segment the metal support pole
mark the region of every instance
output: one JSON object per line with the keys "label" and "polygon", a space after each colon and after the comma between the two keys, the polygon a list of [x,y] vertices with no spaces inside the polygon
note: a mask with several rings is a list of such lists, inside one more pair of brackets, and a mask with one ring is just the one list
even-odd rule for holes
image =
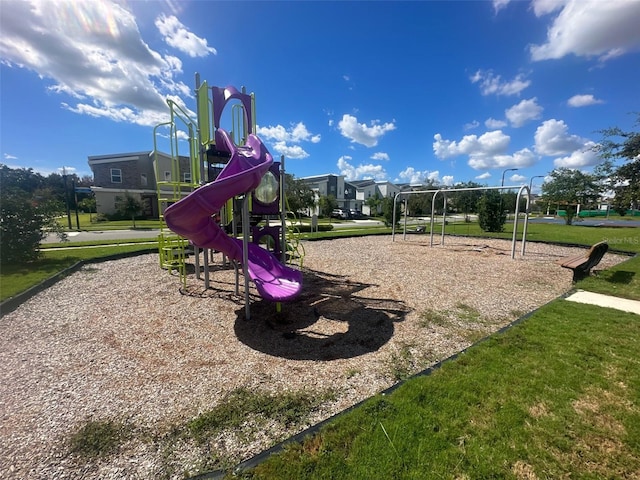
{"label": "metal support pole", "polygon": [[[407,225],[407,199],[405,196],[404,203],[404,235],[403,239],[406,239]],[[394,206],[394,214],[395,212],[395,204]]]}
{"label": "metal support pole", "polygon": [[79,218],[78,207],[78,201],[76,187],[75,181],[76,180],[72,181],[72,186],[74,194],[75,206],[75,213],[77,229],[79,232],[80,228]]}
{"label": "metal support pole", "polygon": [[281,262],[284,264],[287,260],[286,254],[287,250],[286,237],[286,221],[287,217],[286,206],[286,199],[285,184],[286,180],[285,175],[285,159],[284,155],[281,155],[280,172],[280,199],[281,207],[280,205],[281,221]]}
{"label": "metal support pole", "polygon": [[521,250],[521,254],[523,257],[525,253],[526,243],[526,237],[528,221],[528,215],[530,204],[530,198],[531,192],[529,188],[525,184],[519,189],[516,200],[515,213],[513,232],[512,243],[512,247],[511,258],[514,259],[515,257],[515,253],[517,233],[517,226],[519,218],[519,203],[522,193],[525,189],[527,192],[527,201],[524,220],[523,225],[522,246]]}
{"label": "metal support pole", "polygon": [[72,228],[71,217],[70,213],[69,198],[68,192],[67,179],[66,169],[64,166],[62,170],[63,172],[63,180],[65,199],[66,211],[68,222],[68,227],[70,231]]}
{"label": "metal support pole", "polygon": [[249,285],[248,262],[248,254],[249,232],[250,225],[249,216],[249,193],[247,192],[244,196],[242,210],[242,222],[243,244],[243,264],[244,286],[245,308],[245,314],[246,320],[250,320],[251,313],[250,312]]}
{"label": "metal support pole", "polygon": [[[207,174],[208,169],[205,168],[205,158],[206,154],[205,147],[202,145],[201,138],[200,124],[198,123],[197,133],[198,155],[198,167],[199,171],[197,177],[195,172],[191,172],[192,176],[192,179],[197,179],[200,186],[201,186],[205,183],[203,180]],[[208,248],[207,248],[202,249],[203,254],[204,274],[204,283],[205,289],[210,289],[209,250]],[[199,99],[201,83],[199,73],[195,73],[195,89],[197,113],[198,120],[202,112],[199,111],[200,103]],[[197,278],[199,279],[200,277],[199,261],[196,261]],[[194,256],[199,260],[199,255],[198,248],[194,246]],[[195,167],[193,160],[191,162],[192,168]]]}
{"label": "metal support pole", "polygon": [[[194,258],[196,274],[196,279],[199,280],[201,279],[200,270],[200,248],[194,245]],[[205,289],[209,287],[205,285]]]}
{"label": "metal support pole", "polygon": [[446,217],[447,203],[447,199],[446,192],[443,192],[443,201],[444,199],[443,206],[442,226],[441,241],[441,245],[445,245],[445,233]]}
{"label": "metal support pole", "polygon": [[400,195],[396,195],[393,200],[392,213],[392,242],[395,241],[395,235],[396,215],[396,202],[399,196]]}
{"label": "metal support pole", "polygon": [[442,190],[437,190],[434,194],[432,201],[431,217],[430,224],[430,244],[431,248],[433,246],[433,242],[435,215],[435,203],[437,196],[441,191]]}

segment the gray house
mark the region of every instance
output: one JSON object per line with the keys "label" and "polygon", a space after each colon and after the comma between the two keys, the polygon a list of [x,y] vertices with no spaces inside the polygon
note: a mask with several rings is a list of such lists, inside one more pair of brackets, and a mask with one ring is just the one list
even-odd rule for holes
{"label": "gray house", "polygon": [[[169,155],[159,152],[155,156],[153,151],[137,152],[92,156],[88,156],[88,163],[93,173],[94,183],[91,190],[95,193],[97,213],[112,214],[116,212],[116,204],[124,195],[129,195],[137,199],[143,207],[143,215],[152,218],[159,217],[158,204],[158,186],[161,192],[165,190],[170,191],[174,183],[191,185],[190,161],[188,157],[180,157],[177,167]],[[154,165],[154,157],[157,157],[157,165]]]}

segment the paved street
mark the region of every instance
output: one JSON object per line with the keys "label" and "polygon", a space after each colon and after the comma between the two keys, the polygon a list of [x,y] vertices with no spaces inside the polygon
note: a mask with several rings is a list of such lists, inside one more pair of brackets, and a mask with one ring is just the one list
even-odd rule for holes
{"label": "paved street", "polygon": [[[141,239],[150,239],[155,240],[159,233],[159,229],[152,229],[148,230],[117,230],[95,231],[82,231],[78,232],[74,231],[67,233],[69,241],[77,242],[86,241],[109,240],[117,241],[122,240]],[[56,234],[48,234],[42,242],[43,244],[50,243],[59,243],[60,241]]]}

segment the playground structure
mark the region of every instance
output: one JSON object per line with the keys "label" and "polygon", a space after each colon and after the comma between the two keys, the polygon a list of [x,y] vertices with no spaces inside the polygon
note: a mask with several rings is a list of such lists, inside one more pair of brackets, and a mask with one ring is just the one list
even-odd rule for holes
{"label": "playground structure", "polygon": [[[202,250],[204,282],[205,288],[209,288],[209,261],[215,251],[223,253],[223,265],[229,263],[235,268],[236,294],[239,294],[239,272],[241,266],[244,280],[245,316],[250,319],[249,280],[253,281],[260,296],[280,307],[280,302],[292,300],[300,293],[302,286],[302,274],[300,270],[287,266],[289,244],[287,243],[284,156],[277,163],[255,132],[255,97],[233,87],[210,87],[196,76],[197,123],[173,100],[167,100],[171,115],[170,121],[157,126],[154,132],[154,152],[157,152],[157,128],[169,126],[171,141],[171,164],[169,170],[164,170],[157,156],[154,160],[157,178],[160,218],[162,227],[159,237],[160,267],[178,271],[184,286],[186,282],[185,258],[193,247],[196,275],[200,279],[200,250]],[[183,126],[188,132],[189,156],[181,156],[178,151],[179,126]],[[226,106],[232,101],[231,120],[234,129],[228,131],[221,127],[221,119]],[[159,174],[164,171],[165,179]]]}
{"label": "playground structure", "polygon": [[[520,214],[519,208],[520,202],[523,192],[526,192],[526,205],[524,213],[521,252],[521,256],[525,256],[526,244],[526,238],[531,198],[530,188],[525,185],[521,186],[479,187],[474,187],[415,191],[405,192],[400,192],[394,199],[393,212],[392,241],[395,241],[396,215],[396,204],[401,197],[416,194],[426,194],[433,193],[430,221],[430,246],[432,247],[434,243],[435,206],[438,194],[442,193],[444,202],[442,218],[441,245],[444,245],[445,241],[446,214],[447,206],[447,193],[456,192],[498,190],[507,190],[518,189],[514,211],[515,211],[511,250],[511,259],[515,258],[518,225]],[[407,222],[407,209],[405,203],[404,216],[404,227],[403,240],[406,240]]]}

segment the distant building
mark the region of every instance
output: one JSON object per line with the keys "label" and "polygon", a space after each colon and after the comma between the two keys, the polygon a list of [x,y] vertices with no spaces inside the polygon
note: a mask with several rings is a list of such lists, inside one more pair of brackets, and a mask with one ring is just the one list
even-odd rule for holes
{"label": "distant building", "polygon": [[[93,173],[94,184],[91,188],[95,195],[97,213],[108,214],[113,214],[117,212],[116,203],[127,194],[141,202],[143,215],[154,219],[159,216],[158,205],[158,183],[156,179],[159,178],[161,192],[165,190],[169,191],[171,187],[163,182],[191,182],[190,163],[188,157],[179,157],[179,168],[177,173],[172,173],[171,157],[161,152],[157,152],[158,166],[154,165],[154,151],[135,152],[92,156],[88,156],[88,163]],[[173,179],[171,175],[180,177]]]}
{"label": "distant building", "polygon": [[[98,213],[109,214],[117,213],[116,203],[127,194],[141,201],[144,216],[155,218],[159,217],[158,196],[158,187],[163,199],[163,209],[169,202],[170,192],[174,197],[177,188],[178,196],[186,194],[193,189],[189,157],[179,156],[177,172],[170,155],[160,152],[145,151],[139,152],[89,156],[87,161],[94,175],[94,184],[91,188],[95,194]],[[316,200],[323,196],[333,195],[339,208],[361,212],[366,215],[376,215],[381,212],[371,212],[366,200],[377,195],[381,198],[393,198],[402,191],[416,189],[422,186],[404,184],[398,185],[388,181],[362,180],[347,181],[344,175],[325,174],[300,178],[316,193]],[[209,178],[214,177],[216,172],[209,172]],[[318,213],[317,207],[308,214]],[[154,157],[157,157],[158,165],[154,165]]]}

